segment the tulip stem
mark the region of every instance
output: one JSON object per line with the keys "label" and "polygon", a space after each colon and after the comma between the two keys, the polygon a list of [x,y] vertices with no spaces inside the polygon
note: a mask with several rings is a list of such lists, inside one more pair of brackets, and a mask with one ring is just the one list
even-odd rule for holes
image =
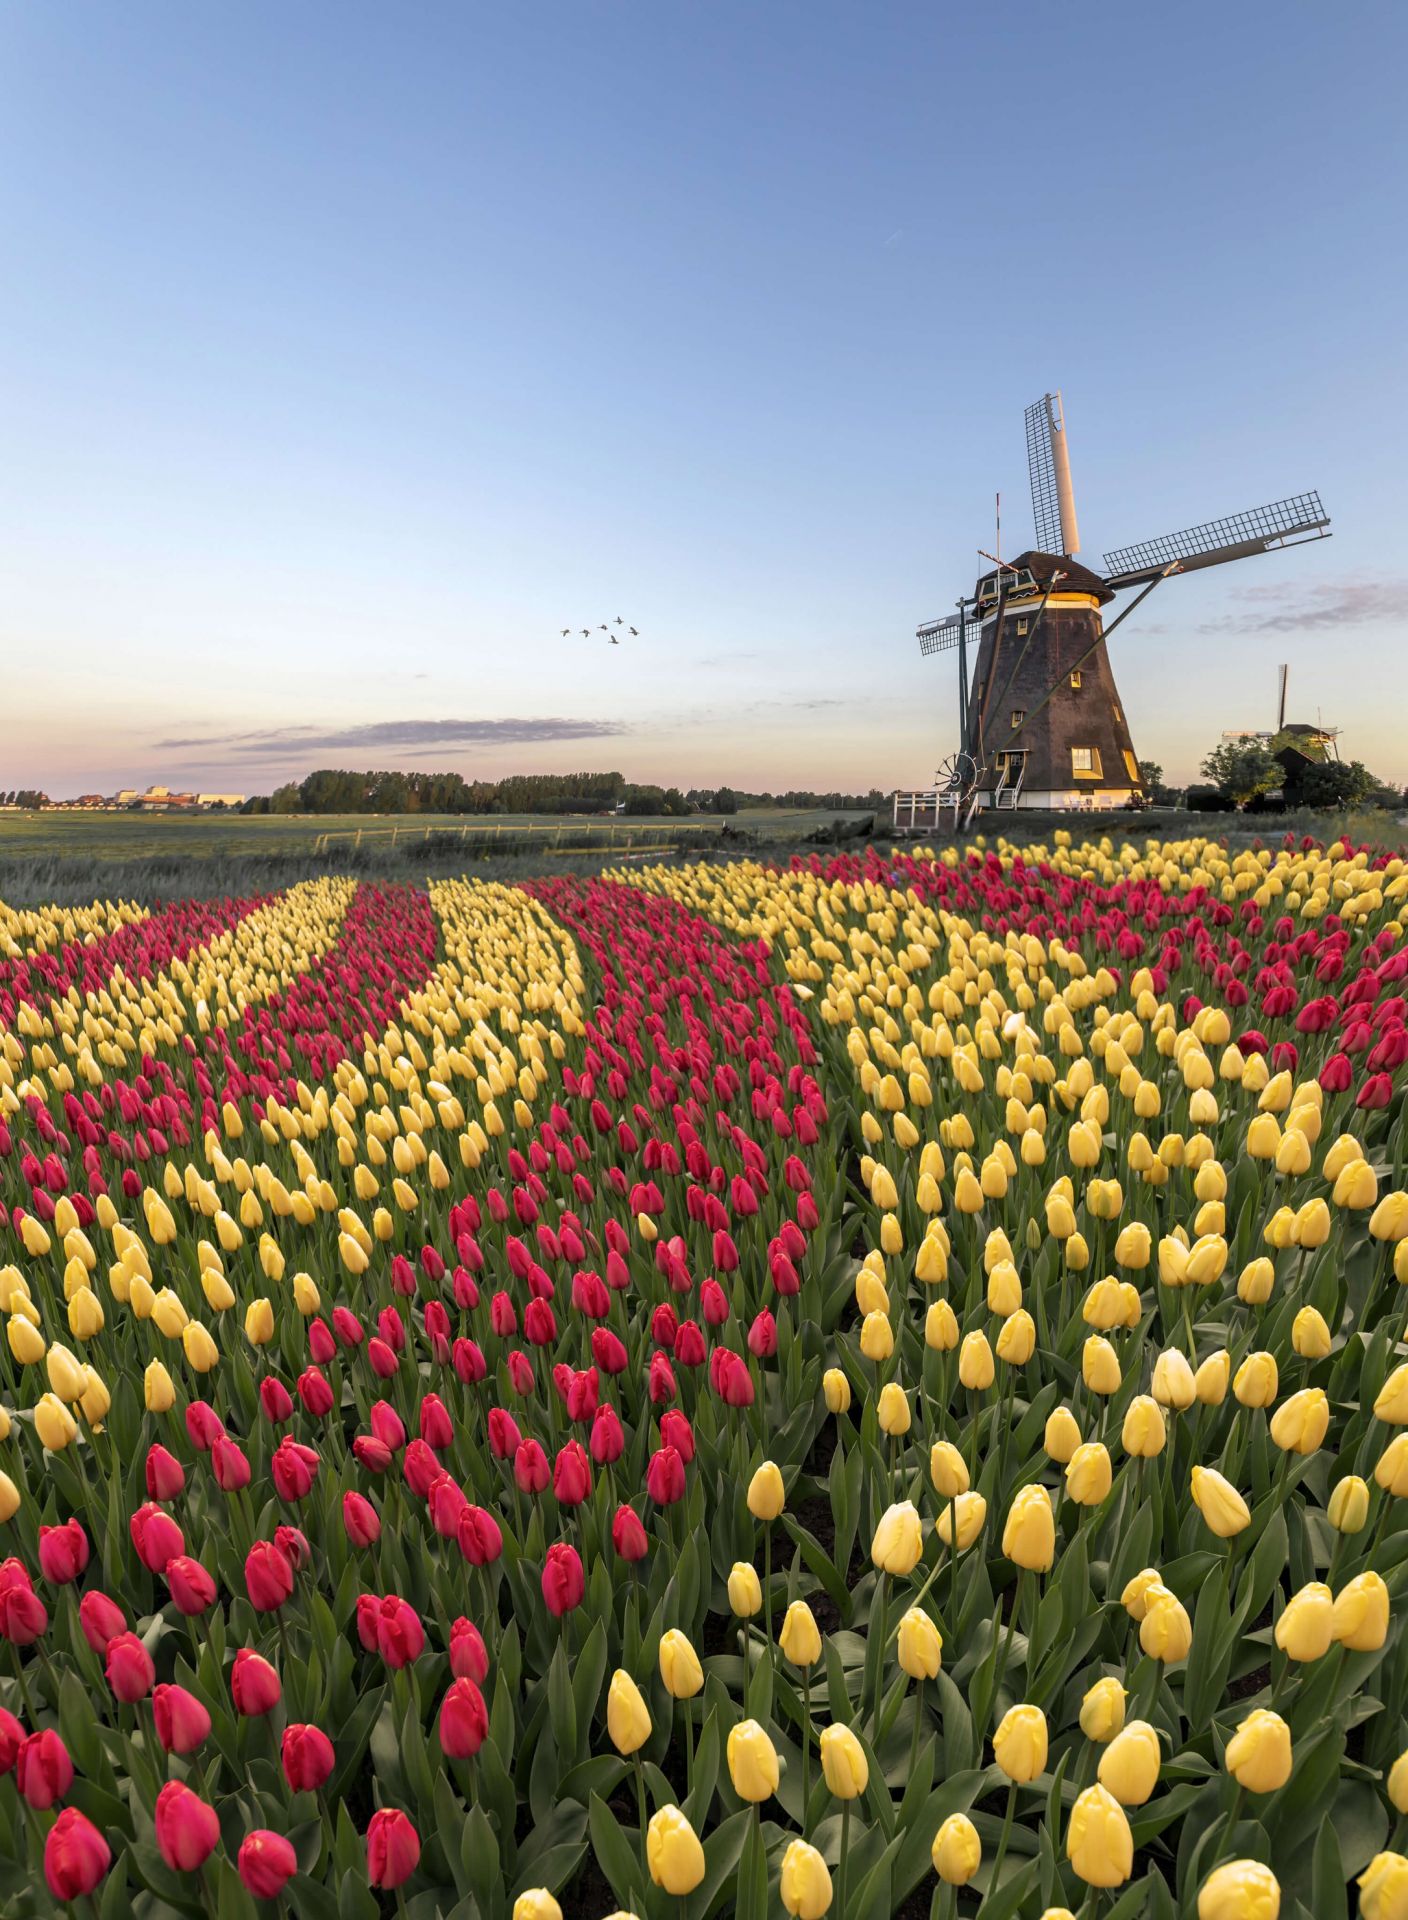
{"label": "tulip stem", "polygon": [[1005,1814],[989,1886],[990,1891],[994,1893],[998,1891],[1001,1873],[1009,1843],[1014,1818],[1017,1793],[1017,1781],[1009,1781]]}
{"label": "tulip stem", "polygon": [[848,1841],[851,1801],[849,1798],[842,1801],[840,1849],[838,1867],[838,1889],[837,1920],[846,1920],[846,1903],[848,1856]]}
{"label": "tulip stem", "polygon": [[772,1578],[772,1526],[768,1522],[764,1539],[764,1567],[763,1612],[770,1680],[770,1691],[776,1688],[776,1660],[773,1635]]}
{"label": "tulip stem", "polygon": [[22,1652],[18,1644],[12,1641],[11,1646],[19,1692],[25,1708],[25,1716],[32,1730],[37,1725],[34,1706],[25,1677]]}
{"label": "tulip stem", "polygon": [[909,1777],[912,1778],[917,1768],[924,1706],[924,1679],[921,1675],[918,1681],[915,1698],[915,1711],[909,1763]]}
{"label": "tulip stem", "polygon": [[805,1666],[802,1670],[802,1687],[804,1715],[802,1729],[802,1832],[804,1841],[809,1838],[809,1816],[810,1751],[812,1726],[810,1704],[810,1668]]}
{"label": "tulip stem", "polygon": [[689,1703],[684,1702],[685,1729],[687,1796],[693,1793],[694,1752],[695,1747],[692,1712]]}
{"label": "tulip stem", "polygon": [[644,1846],[648,1825],[647,1799],[642,1766],[638,1750],[632,1754],[632,1760],[635,1779],[642,1846]]}

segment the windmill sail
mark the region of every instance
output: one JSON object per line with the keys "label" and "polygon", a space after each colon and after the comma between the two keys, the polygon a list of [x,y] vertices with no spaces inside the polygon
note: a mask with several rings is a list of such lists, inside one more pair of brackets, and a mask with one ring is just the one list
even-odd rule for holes
{"label": "windmill sail", "polygon": [[1109,585],[1116,590],[1151,580],[1170,568],[1183,573],[1326,536],[1329,522],[1317,492],[1309,492],[1140,544],[1105,553],[1105,568]]}
{"label": "windmill sail", "polygon": [[1072,555],[1080,551],[1061,394],[1048,394],[1026,409],[1025,418],[1029,468],[1037,549],[1047,553]]}
{"label": "windmill sail", "polygon": [[[960,623],[957,615],[951,615],[944,619],[924,624],[917,628],[916,632],[922,654],[927,656],[958,647],[960,636]],[[976,624],[971,618],[966,621],[967,632],[976,640],[979,631]]]}

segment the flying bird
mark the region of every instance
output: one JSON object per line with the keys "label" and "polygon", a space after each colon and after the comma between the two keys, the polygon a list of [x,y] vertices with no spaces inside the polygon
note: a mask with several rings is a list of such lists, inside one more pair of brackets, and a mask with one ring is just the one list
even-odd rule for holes
{"label": "flying bird", "polygon": [[624,624],[622,617],[617,616],[614,623],[618,627]]}
{"label": "flying bird", "polygon": [[562,629],[561,632],[562,637],[567,637],[571,630],[569,629]]}
{"label": "flying bird", "polygon": [[638,632],[632,625],[628,630],[633,637],[638,637]]}
{"label": "flying bird", "polygon": [[619,639],[613,634],[610,638],[610,643],[614,645],[619,645]]}

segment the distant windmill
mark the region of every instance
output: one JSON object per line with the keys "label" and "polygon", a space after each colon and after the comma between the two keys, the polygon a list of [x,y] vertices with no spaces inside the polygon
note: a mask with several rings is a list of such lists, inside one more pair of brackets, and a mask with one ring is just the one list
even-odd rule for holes
{"label": "distant windmill", "polygon": [[[981,808],[1109,808],[1143,795],[1144,784],[1106,650],[1106,639],[1163,579],[1328,535],[1329,522],[1317,493],[1307,493],[1104,555],[1103,574],[1078,563],[1079,539],[1061,396],[1056,392],[1026,409],[1025,422],[1037,546],[1008,563],[991,554],[994,565],[950,617],[920,626],[916,632],[924,655],[958,650],[960,750],[944,763],[932,792],[895,795],[895,826],[922,832],[951,808],[955,825],[967,824]],[[1136,597],[1105,629],[1101,611],[1118,593],[1138,587]],[[970,686],[967,648],[976,644],[976,664]]]}
{"label": "distant windmill", "polygon": [[1266,746],[1287,766],[1296,759],[1318,763],[1338,761],[1339,729],[1325,726],[1317,720],[1315,724],[1286,721],[1289,667],[1284,662],[1277,669],[1277,703],[1276,724],[1273,730],[1241,729],[1223,730],[1223,740],[1255,740]]}

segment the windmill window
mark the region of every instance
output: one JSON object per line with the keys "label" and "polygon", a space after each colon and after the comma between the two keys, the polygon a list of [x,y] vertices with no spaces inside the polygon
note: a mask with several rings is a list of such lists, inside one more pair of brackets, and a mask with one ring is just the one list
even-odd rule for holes
{"label": "windmill window", "polygon": [[1130,749],[1124,749],[1123,754],[1126,769],[1131,780],[1137,785],[1143,784],[1138,763],[1136,758]]}
{"label": "windmill window", "polygon": [[1026,618],[1020,618],[1017,623],[1017,632],[1018,636],[1025,636],[1029,630],[1029,620]]}
{"label": "windmill window", "polygon": [[1122,724],[1122,715],[1121,710],[1118,704],[1112,704],[1112,711],[1116,723]]}
{"label": "windmill window", "polygon": [[1071,750],[1073,778],[1100,778],[1102,771],[1100,750],[1093,747],[1073,747]]}
{"label": "windmill window", "polygon": [[1020,728],[1026,721],[1026,709],[1012,709],[1010,719],[1010,725],[1013,730]]}
{"label": "windmill window", "polygon": [[1078,669],[1072,671],[1069,676],[1069,681],[1070,687],[1074,690],[1079,690],[1082,685],[1082,671]]}

